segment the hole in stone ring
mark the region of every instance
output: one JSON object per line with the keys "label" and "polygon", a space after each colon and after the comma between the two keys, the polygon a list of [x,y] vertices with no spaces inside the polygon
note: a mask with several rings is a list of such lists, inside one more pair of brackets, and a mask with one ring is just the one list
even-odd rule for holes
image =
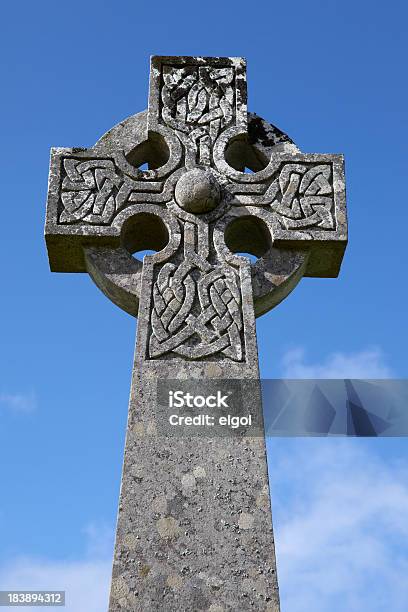
{"label": "hole in stone ring", "polygon": [[234,138],[229,142],[225,150],[225,159],[229,166],[240,172],[257,172],[262,170],[267,166],[269,161],[260,149],[249,143],[245,137],[242,136]]}
{"label": "hole in stone ring", "polygon": [[142,212],[133,216],[126,220],[122,228],[121,237],[122,246],[138,259],[143,259],[144,254],[149,254],[160,251],[168,244],[169,238],[169,234],[166,225],[160,217],[154,214]]}
{"label": "hole in stone ring", "polygon": [[154,134],[149,134],[149,139],[143,142],[131,150],[126,156],[128,162],[135,167],[143,170],[150,169],[157,169],[166,164],[170,156],[170,151],[168,146],[163,137],[159,134]]}
{"label": "hole in stone ring", "polygon": [[[272,246],[272,242],[270,232],[265,222],[258,218],[253,216],[246,216],[232,220],[226,228],[224,237],[225,243],[231,252],[242,255],[247,255],[254,256],[258,258],[262,257]],[[249,259],[253,262],[253,257]]]}

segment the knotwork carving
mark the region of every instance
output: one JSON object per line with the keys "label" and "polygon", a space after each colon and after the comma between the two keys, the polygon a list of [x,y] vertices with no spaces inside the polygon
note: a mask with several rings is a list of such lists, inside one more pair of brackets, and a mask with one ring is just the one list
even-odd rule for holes
{"label": "knotwork carving", "polygon": [[[165,202],[171,199],[174,180],[170,177],[167,181],[143,180],[143,175],[149,173],[139,172],[141,180],[135,180],[126,175],[117,165],[113,159],[77,159],[73,157],[66,157],[61,160],[65,174],[62,179],[61,192],[61,209],[59,219],[59,224],[71,224],[80,222],[92,225],[109,225],[117,213],[128,205],[144,201],[159,202]],[[135,174],[139,171],[134,168]]]}
{"label": "knotwork carving", "polygon": [[80,162],[74,159],[64,159],[64,167],[66,174],[62,184],[61,200],[64,208],[61,213],[59,219],[61,223],[71,223],[82,220],[92,224],[109,224],[117,209],[117,198],[119,191],[123,184],[122,178],[117,175],[113,161],[107,159],[93,160]]}
{"label": "knotwork carving", "polygon": [[[233,123],[235,115],[235,94],[233,86],[234,78],[234,69],[230,67],[220,68],[214,68],[210,66],[189,66],[182,68],[171,66],[163,66],[161,96],[162,102],[161,119],[164,124],[182,133],[188,134],[191,141],[196,148],[199,140],[203,139],[199,146],[209,148],[221,131]],[[203,162],[204,152],[201,156]]]}
{"label": "knotwork carving", "polygon": [[288,230],[315,227],[328,230],[334,230],[335,224],[332,163],[309,165],[297,163],[287,163],[282,165],[278,171],[271,169],[271,173],[274,178],[264,182],[264,191],[262,195],[258,195],[262,184],[254,183],[247,185],[233,185],[232,190],[236,198],[235,205],[268,206],[275,214],[275,218],[282,227]]}
{"label": "knotwork carving", "polygon": [[[174,180],[161,181],[135,180],[124,174],[115,164],[114,159],[96,159],[84,160],[67,157],[62,160],[65,173],[62,182],[59,224],[72,224],[81,222],[93,225],[109,225],[117,213],[128,205],[142,201],[165,202],[172,200]],[[278,171],[271,168],[270,178],[258,183],[243,184],[231,183],[227,188],[233,196],[233,205],[268,206],[275,213],[275,217],[280,226],[287,230],[300,230],[314,227],[325,230],[335,229],[333,182],[332,164],[317,164],[283,163]]]}
{"label": "knotwork carving", "polygon": [[225,265],[213,267],[204,259],[197,255],[177,266],[168,262],[161,268],[153,287],[153,306],[151,316],[151,333],[149,345],[149,354],[152,359],[172,352],[190,359],[197,359],[218,353],[222,353],[233,360],[241,361],[243,357],[243,346],[241,334],[243,327],[241,308],[241,293],[237,274],[234,269]]}
{"label": "knotwork carving", "polygon": [[329,164],[315,166],[308,169],[306,165],[296,164],[287,164],[281,170],[278,181],[281,195],[280,201],[275,199],[271,204],[271,209],[276,212],[285,229],[304,228],[315,226],[325,229],[333,229],[335,225],[333,213],[333,189],[330,183],[331,175],[331,168]]}

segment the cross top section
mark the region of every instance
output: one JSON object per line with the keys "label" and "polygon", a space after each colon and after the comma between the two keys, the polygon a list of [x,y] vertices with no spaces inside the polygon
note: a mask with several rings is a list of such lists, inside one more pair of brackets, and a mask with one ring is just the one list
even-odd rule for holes
{"label": "cross top section", "polygon": [[159,124],[174,130],[185,146],[189,163],[212,165],[212,150],[219,135],[229,128],[235,127],[245,133],[247,129],[247,100],[246,63],[243,58],[168,57],[152,57],[151,62],[148,128],[153,131]]}
{"label": "cross top section", "polygon": [[[254,315],[261,315],[285,298],[303,276],[337,276],[347,241],[343,156],[337,155],[302,154],[287,135],[256,115],[247,112],[246,62],[243,58],[157,57],[151,58],[149,108],[112,128],[96,145],[88,149],[52,149],[46,227],[46,239],[52,271],[88,272],[108,297],[131,314],[146,318],[146,330],[142,334],[146,359],[177,357],[190,360],[223,358],[239,362],[247,358],[246,326]],[[145,257],[143,264],[131,255],[146,248],[158,251],[157,255]],[[254,264],[238,253],[251,253],[259,259]]]}

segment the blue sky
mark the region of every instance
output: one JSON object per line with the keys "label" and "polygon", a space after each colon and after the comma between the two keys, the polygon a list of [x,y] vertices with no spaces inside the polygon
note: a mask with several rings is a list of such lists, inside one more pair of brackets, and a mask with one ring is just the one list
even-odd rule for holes
{"label": "blue sky", "polygon": [[[350,242],[339,279],[305,279],[284,303],[257,322],[262,377],[294,376],[407,377],[406,193],[407,158],[406,5],[401,0],[387,3],[339,1],[228,3],[89,1],[62,3],[48,1],[7,3],[3,6],[0,35],[3,93],[0,99],[2,121],[1,174],[2,196],[0,360],[0,587],[68,589],[71,612],[101,612],[106,604],[121,467],[136,322],[111,304],[85,275],[50,274],[42,236],[50,146],[91,146],[109,127],[147,106],[149,55],[242,55],[248,59],[249,108],[286,131],[304,152],[345,153],[350,231]],[[405,440],[287,440],[270,440],[268,447],[283,612],[406,611],[408,555],[408,454]]]}

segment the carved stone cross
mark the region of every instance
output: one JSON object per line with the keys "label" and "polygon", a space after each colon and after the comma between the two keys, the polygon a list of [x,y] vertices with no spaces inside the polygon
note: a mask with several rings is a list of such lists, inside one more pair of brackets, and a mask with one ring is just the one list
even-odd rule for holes
{"label": "carved stone cross", "polygon": [[[345,190],[342,155],[302,154],[287,136],[255,114],[247,113],[246,63],[242,58],[153,57],[151,61],[149,109],[116,125],[90,149],[62,148],[52,149],[46,227],[46,239],[51,270],[61,272],[88,272],[100,289],[117,305],[138,318],[138,324],[109,611],[182,611],[279,610],[279,604],[264,436],[165,436],[159,426],[164,414],[157,397],[159,381],[259,381],[255,320],[284,299],[303,276],[337,277],[346,243]],[[255,392],[250,400],[251,410],[262,420],[259,394]],[[139,261],[131,254],[148,249],[158,252]],[[238,253],[251,253],[257,257],[256,264]]]}

